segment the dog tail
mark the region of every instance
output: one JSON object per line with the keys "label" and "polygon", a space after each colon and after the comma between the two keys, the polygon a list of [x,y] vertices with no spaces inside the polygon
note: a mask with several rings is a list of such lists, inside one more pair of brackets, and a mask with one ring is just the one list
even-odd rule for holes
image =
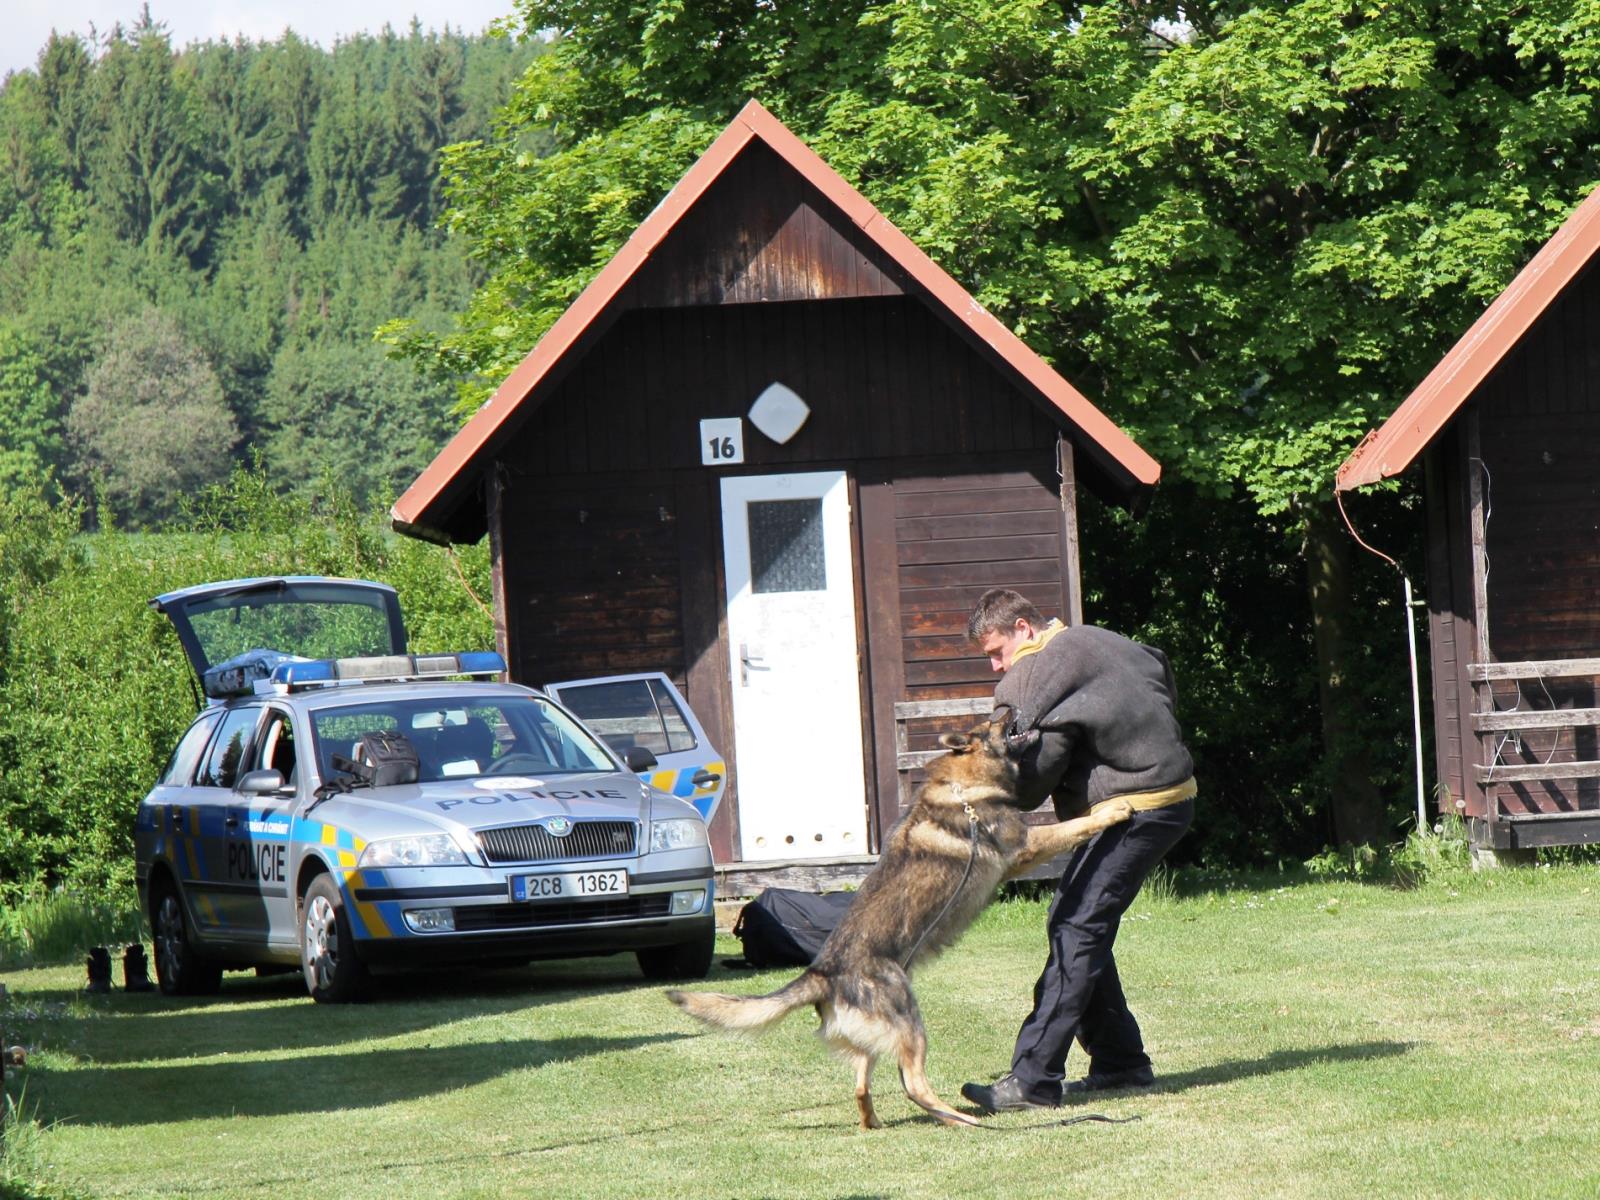
{"label": "dog tail", "polygon": [[809,969],[783,988],[767,995],[751,997],[673,990],[666,991],[667,998],[704,1023],[720,1029],[742,1032],[760,1032],[778,1022],[793,1010],[817,1003],[829,994],[831,986],[826,977]]}

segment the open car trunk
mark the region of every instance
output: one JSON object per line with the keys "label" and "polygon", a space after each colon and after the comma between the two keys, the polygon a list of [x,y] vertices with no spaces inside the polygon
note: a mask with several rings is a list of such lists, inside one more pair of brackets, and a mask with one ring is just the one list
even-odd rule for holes
{"label": "open car trunk", "polygon": [[171,621],[188,660],[208,699],[215,701],[250,692],[255,681],[267,678],[275,666],[284,661],[401,655],[406,652],[406,637],[397,594],[389,585],[367,581],[281,575],[204,584],[159,595],[149,603]]}

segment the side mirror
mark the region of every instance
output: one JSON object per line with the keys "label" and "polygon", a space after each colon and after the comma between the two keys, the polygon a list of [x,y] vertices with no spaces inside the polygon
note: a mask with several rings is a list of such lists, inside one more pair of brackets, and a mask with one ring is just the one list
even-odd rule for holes
{"label": "side mirror", "polygon": [[235,790],[243,794],[262,795],[277,793],[284,789],[285,781],[280,772],[274,769],[258,769],[247,772],[239,778],[235,785]]}
{"label": "side mirror", "polygon": [[645,747],[637,745],[631,745],[623,753],[624,762],[630,770],[636,773],[648,770],[658,765],[658,761],[655,755]]}

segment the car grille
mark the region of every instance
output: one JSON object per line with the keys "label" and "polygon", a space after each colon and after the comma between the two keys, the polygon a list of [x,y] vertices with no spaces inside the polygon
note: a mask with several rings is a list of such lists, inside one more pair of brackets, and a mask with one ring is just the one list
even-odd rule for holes
{"label": "car grille", "polygon": [[499,929],[521,929],[662,917],[668,915],[671,897],[670,891],[600,900],[464,906],[455,908],[456,932],[478,932]]}
{"label": "car grille", "polygon": [[556,837],[541,825],[531,824],[484,830],[476,834],[479,844],[489,862],[497,864],[563,861],[634,856],[636,852],[637,826],[634,821],[575,821],[571,833],[564,837]]}

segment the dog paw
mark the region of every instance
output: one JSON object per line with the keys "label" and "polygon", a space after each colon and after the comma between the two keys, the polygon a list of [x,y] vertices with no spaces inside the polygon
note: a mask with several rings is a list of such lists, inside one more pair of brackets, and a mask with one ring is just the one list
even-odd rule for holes
{"label": "dog paw", "polygon": [[1108,802],[1098,810],[1099,814],[1103,815],[1107,825],[1117,824],[1128,820],[1133,814],[1133,808],[1125,799],[1115,798]]}

